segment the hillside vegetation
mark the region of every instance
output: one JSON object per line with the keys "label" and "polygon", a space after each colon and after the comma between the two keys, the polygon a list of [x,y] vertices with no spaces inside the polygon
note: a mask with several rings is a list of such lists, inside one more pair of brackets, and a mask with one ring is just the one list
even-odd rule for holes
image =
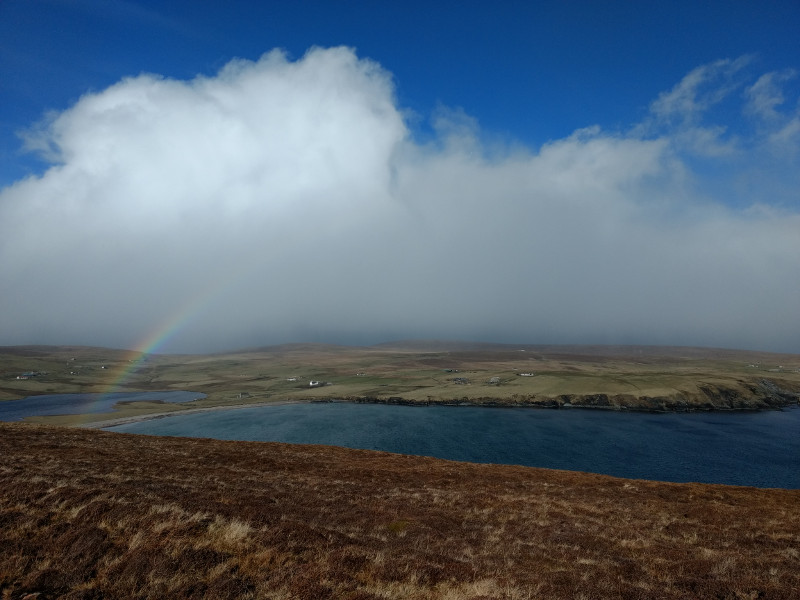
{"label": "hillside vegetation", "polygon": [[649,482],[531,468],[457,463],[434,459],[329,447],[136,436],[83,429],[0,423],[0,599],[11,599],[190,598],[340,599],[361,600],[396,599],[667,598],[788,599],[800,597],[800,491]]}

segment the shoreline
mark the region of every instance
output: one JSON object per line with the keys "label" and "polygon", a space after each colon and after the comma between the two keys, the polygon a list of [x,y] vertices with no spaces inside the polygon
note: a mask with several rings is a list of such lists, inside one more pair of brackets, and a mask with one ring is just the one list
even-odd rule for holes
{"label": "shoreline", "polygon": [[73,425],[72,427],[87,429],[106,429],[118,426],[188,414],[196,414],[208,412],[215,412],[223,410],[234,410],[253,407],[278,406],[305,403],[310,402],[306,400],[282,400],[284,401],[265,402],[246,404],[212,406],[199,408],[191,408],[183,410],[178,410],[137,415],[124,416],[116,418]]}
{"label": "shoreline", "polygon": [[506,408],[520,408],[554,410],[562,410],[582,409],[632,413],[655,414],[708,413],[712,412],[729,413],[736,412],[746,413],[800,408],[800,403],[787,403],[781,406],[725,407],[689,406],[663,409],[632,406],[612,406],[575,404],[507,403],[496,401],[479,401],[475,402],[467,400],[433,402],[417,402],[395,397],[386,399],[370,398],[341,398],[329,397],[327,398],[309,398],[291,399],[231,405],[221,405],[124,416],[105,420],[71,425],[75,427],[89,429],[108,429],[118,426],[183,415],[258,407],[281,406],[299,404],[319,404],[338,403],[410,406],[423,408],[432,406],[455,407]]}

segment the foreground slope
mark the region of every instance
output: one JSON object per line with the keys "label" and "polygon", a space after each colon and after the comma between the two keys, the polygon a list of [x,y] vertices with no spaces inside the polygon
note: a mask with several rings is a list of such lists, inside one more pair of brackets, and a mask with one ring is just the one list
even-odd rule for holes
{"label": "foreground slope", "polygon": [[482,465],[330,447],[137,436],[88,430],[0,423],[0,598],[39,598],[344,598],[364,600],[382,598],[795,598],[800,596],[800,491],[634,481],[595,475],[519,467]]}

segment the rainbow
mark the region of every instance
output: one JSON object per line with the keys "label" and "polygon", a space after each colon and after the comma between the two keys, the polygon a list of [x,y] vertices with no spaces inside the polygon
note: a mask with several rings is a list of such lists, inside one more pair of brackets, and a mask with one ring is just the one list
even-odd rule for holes
{"label": "rainbow", "polygon": [[158,353],[167,343],[177,333],[201,311],[197,309],[193,310],[189,307],[177,313],[170,318],[166,319],[139,343],[132,350],[137,356],[112,373],[102,393],[103,395],[113,393],[120,390],[131,377],[145,362],[148,355]]}
{"label": "rainbow", "polygon": [[100,393],[93,395],[83,410],[81,414],[91,413],[95,406],[107,398],[109,394],[124,391],[124,386],[146,361],[148,356],[157,353],[178,333],[207,310],[216,300],[230,289],[233,283],[247,272],[247,268],[239,268],[232,271],[220,284],[210,287],[203,293],[196,295],[178,309],[174,311],[137,344],[131,350],[136,356],[128,362],[110,371],[109,376]]}

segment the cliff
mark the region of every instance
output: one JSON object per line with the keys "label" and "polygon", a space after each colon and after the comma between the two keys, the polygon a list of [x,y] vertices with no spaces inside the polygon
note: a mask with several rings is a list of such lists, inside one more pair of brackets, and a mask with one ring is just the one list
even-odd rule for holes
{"label": "cliff", "polygon": [[738,387],[710,384],[699,384],[697,392],[678,392],[668,395],[655,396],[626,394],[562,394],[554,396],[531,394],[515,394],[509,397],[495,396],[474,397],[466,395],[450,398],[407,399],[401,396],[354,396],[322,398],[309,398],[313,402],[340,401],[417,406],[439,405],[458,406],[563,408],[585,408],[619,410],[631,410],[647,412],[683,412],[721,410],[758,410],[777,409],[800,404],[800,386],[787,382],[777,382],[767,379],[760,379],[754,382],[742,382]]}

